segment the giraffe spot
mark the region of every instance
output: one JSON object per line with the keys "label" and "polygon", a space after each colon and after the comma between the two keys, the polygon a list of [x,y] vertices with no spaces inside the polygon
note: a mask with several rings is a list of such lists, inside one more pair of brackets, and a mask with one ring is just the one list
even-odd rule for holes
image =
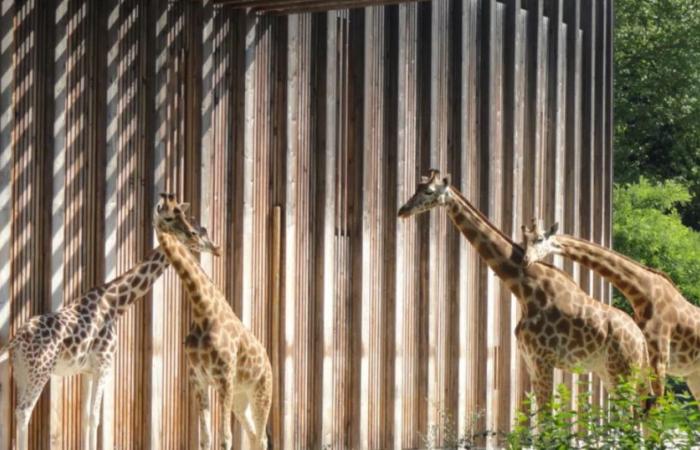
{"label": "giraffe spot", "polygon": [[587,356],[587,352],[582,348],[579,348],[573,352],[574,357],[578,359],[579,360],[583,359]]}
{"label": "giraffe spot", "polygon": [[142,290],[146,290],[149,286],[149,280],[146,276],[146,278],[143,278],[139,286],[139,289]]}
{"label": "giraffe spot", "polygon": [[485,259],[488,260],[492,259],[495,255],[492,248],[491,244],[485,241],[480,241],[477,245],[477,250],[480,255]]}
{"label": "giraffe spot", "polygon": [[568,335],[570,329],[570,325],[568,321],[566,320],[561,320],[557,323],[556,327],[557,331],[562,334],[567,335]]}
{"label": "giraffe spot", "polygon": [[668,308],[665,315],[665,320],[670,323],[674,323],[678,321],[678,316],[676,311],[672,308]]}
{"label": "giraffe spot", "polygon": [[477,234],[475,229],[474,229],[470,227],[463,227],[459,226],[460,224],[461,223],[457,223],[459,227],[464,235],[469,241],[473,241],[476,237]]}
{"label": "giraffe spot", "polygon": [[549,308],[545,313],[546,319],[551,322],[553,323],[559,320],[561,316],[561,314],[559,310],[555,308]]}
{"label": "giraffe spot", "polygon": [[509,261],[501,262],[498,267],[498,271],[504,276],[510,278],[514,278],[518,276],[520,269]]}
{"label": "giraffe spot", "polygon": [[192,334],[188,334],[190,335],[187,335],[184,342],[184,346],[188,348],[196,347],[198,343],[198,341],[197,337]]}
{"label": "giraffe spot", "polygon": [[535,297],[538,302],[540,306],[542,306],[546,303],[547,297],[546,293],[541,289],[537,289],[535,292]]}
{"label": "giraffe spot", "polygon": [[608,277],[613,274],[612,273],[612,272],[608,267],[604,266],[599,269],[599,274],[604,277]]}

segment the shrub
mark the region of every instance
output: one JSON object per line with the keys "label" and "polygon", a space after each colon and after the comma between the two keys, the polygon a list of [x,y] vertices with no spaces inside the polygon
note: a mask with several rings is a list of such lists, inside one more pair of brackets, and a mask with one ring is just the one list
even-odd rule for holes
{"label": "shrub", "polygon": [[[515,449],[529,448],[539,449],[695,449],[700,442],[700,411],[697,403],[686,396],[669,391],[662,397],[656,399],[656,405],[647,413],[643,410],[647,399],[636,392],[636,383],[624,382],[610,395],[605,409],[592,405],[589,391],[583,387],[576,399],[576,410],[570,409],[571,395],[566,386],[561,385],[551,404],[551,408],[540,414],[519,413],[512,432],[507,435],[508,448]],[[530,411],[533,398],[529,397],[524,408]]]}

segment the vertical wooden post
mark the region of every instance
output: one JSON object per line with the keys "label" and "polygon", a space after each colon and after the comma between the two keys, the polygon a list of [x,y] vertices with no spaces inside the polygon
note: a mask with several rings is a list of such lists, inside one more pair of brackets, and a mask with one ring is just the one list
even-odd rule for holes
{"label": "vertical wooden post", "polygon": [[280,374],[280,325],[281,278],[282,238],[282,207],[274,206],[272,210],[272,235],[270,273],[271,284],[270,293],[270,307],[271,318],[269,347],[273,373],[273,398],[270,417],[270,423],[272,435],[272,449],[281,449],[282,424],[281,417],[280,393],[279,389],[281,385]]}

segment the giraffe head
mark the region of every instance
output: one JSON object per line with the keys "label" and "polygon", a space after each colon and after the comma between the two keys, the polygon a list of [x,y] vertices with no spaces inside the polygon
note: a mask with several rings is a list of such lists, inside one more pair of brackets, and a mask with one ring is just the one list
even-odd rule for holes
{"label": "giraffe head", "polygon": [[522,225],[523,239],[523,244],[525,251],[523,262],[526,266],[543,259],[549,255],[561,253],[561,249],[556,241],[555,236],[558,229],[558,223],[554,223],[547,231],[543,230],[537,220],[533,219],[530,227]]}
{"label": "giraffe head", "polygon": [[153,220],[154,227],[160,232],[172,234],[191,250],[202,252],[209,252],[220,257],[220,248],[213,243],[208,237],[206,228],[198,225],[192,216],[188,218],[185,214],[189,208],[189,203],[178,203],[174,194],[168,193],[160,193],[161,198],[154,211]]}
{"label": "giraffe head", "polygon": [[440,172],[435,169],[430,169],[427,176],[423,176],[414,194],[400,209],[398,213],[399,217],[406,218],[429,210],[440,205],[444,205],[447,201],[450,186],[449,177],[440,178]]}

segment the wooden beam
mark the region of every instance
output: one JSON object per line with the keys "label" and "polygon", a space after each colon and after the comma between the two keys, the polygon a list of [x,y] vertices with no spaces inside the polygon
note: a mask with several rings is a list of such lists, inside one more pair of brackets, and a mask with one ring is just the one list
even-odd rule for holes
{"label": "wooden beam", "polygon": [[[348,9],[365,8],[375,6],[384,6],[401,4],[406,3],[406,0],[339,0],[336,2],[312,2],[304,0],[296,0],[286,3],[277,2],[272,0],[275,3],[263,3],[258,0],[241,0],[250,2],[249,4],[223,5],[224,6],[231,6],[235,8],[251,8],[253,13],[262,14],[290,14],[320,12],[332,10]],[[410,0],[413,2],[424,2],[428,0]]]}

